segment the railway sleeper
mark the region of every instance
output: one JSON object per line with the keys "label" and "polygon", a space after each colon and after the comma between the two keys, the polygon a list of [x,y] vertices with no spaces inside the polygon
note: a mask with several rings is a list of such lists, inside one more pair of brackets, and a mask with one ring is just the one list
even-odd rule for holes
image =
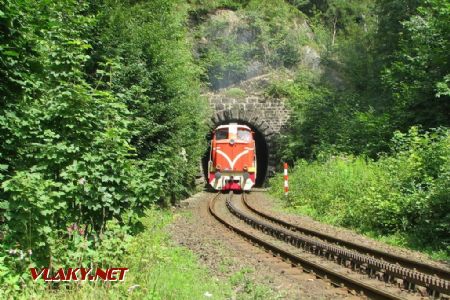
{"label": "railway sleeper", "polygon": [[351,260],[351,268],[353,271],[357,271],[359,269],[359,265],[358,264],[355,260]]}
{"label": "railway sleeper", "polygon": [[392,284],[394,283],[394,277],[390,274],[388,273],[384,273],[384,277],[383,279],[385,283]]}
{"label": "railway sleeper", "polygon": [[412,282],[408,280],[403,280],[403,288],[408,291],[411,292],[415,292],[416,288],[415,284]]}
{"label": "railway sleeper", "polygon": [[244,218],[244,215],[238,210],[231,203],[227,203],[227,207],[236,215],[240,218],[245,220],[249,224],[258,224],[261,231],[267,231],[271,236],[287,242],[292,238],[297,246],[301,246],[304,250],[316,254],[320,254],[322,249],[325,249],[337,256],[337,262],[342,265],[352,268],[356,268],[361,264],[367,264],[367,272],[370,277],[375,277],[382,281],[386,281],[386,275],[389,281],[403,277],[408,283],[408,290],[414,290],[416,285],[428,287],[434,295],[439,295],[440,292],[449,293],[449,282],[444,280],[440,280],[435,277],[424,275],[413,270],[409,270],[400,266],[385,262],[381,259],[375,259],[371,257],[340,248],[315,241],[307,237],[292,237],[284,230],[274,228],[273,226],[264,224],[251,218]]}
{"label": "railway sleeper", "polygon": [[440,293],[436,291],[431,289],[427,289],[427,294],[433,299],[441,299],[441,295]]}
{"label": "railway sleeper", "polygon": [[290,244],[290,241],[291,237],[287,235],[288,236],[285,236],[284,240],[286,243]]}

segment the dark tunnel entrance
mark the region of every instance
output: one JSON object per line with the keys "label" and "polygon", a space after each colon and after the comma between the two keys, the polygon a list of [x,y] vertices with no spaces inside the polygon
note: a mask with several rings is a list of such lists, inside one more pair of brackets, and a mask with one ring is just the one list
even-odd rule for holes
{"label": "dark tunnel entrance", "polygon": [[263,133],[250,123],[245,121],[239,120],[229,120],[215,124],[215,126],[210,132],[207,136],[208,145],[207,150],[204,155],[202,159],[202,165],[204,176],[206,180],[206,184],[208,184],[208,163],[210,156],[210,148],[212,135],[212,131],[218,126],[231,123],[236,123],[246,125],[250,127],[255,133],[256,156],[257,160],[257,175],[256,180],[255,187],[262,187],[266,179],[268,169],[268,165],[269,151],[266,139]]}

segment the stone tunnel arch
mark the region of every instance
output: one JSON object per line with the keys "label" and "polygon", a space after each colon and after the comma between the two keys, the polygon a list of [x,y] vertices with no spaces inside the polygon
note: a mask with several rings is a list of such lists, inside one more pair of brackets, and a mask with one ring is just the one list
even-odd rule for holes
{"label": "stone tunnel arch", "polygon": [[208,148],[202,160],[202,168],[205,178],[207,178],[207,167],[209,158],[210,148],[211,133],[217,126],[233,122],[249,126],[255,133],[256,150],[258,170],[257,175],[256,186],[261,188],[266,180],[267,176],[271,176],[275,169],[274,160],[275,162],[275,152],[274,154],[275,138],[274,131],[268,123],[255,111],[233,110],[223,110],[225,111],[216,112],[211,120],[210,127],[210,131],[207,137],[208,141]]}

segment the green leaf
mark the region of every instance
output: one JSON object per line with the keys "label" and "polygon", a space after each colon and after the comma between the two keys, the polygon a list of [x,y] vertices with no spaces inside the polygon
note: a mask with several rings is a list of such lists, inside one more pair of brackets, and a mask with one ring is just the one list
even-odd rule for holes
{"label": "green leaf", "polygon": [[52,232],[52,231],[51,227],[47,226],[43,226],[42,228],[41,226],[41,232],[46,233],[44,234],[48,234]]}
{"label": "green leaf", "polygon": [[6,50],[2,51],[2,53],[8,56],[15,57],[19,57],[19,53],[13,50]]}

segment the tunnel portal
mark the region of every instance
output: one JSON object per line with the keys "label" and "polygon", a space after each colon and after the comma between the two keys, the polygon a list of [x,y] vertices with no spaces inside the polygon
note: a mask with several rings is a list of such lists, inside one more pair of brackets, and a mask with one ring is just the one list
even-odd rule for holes
{"label": "tunnel portal", "polygon": [[249,126],[255,133],[255,138],[257,162],[257,170],[256,187],[262,187],[266,180],[266,178],[274,173],[276,164],[274,156],[275,135],[270,125],[261,117],[255,114],[247,114],[243,111],[233,111],[231,110],[218,112],[213,118],[209,134],[207,135],[208,147],[202,160],[202,167],[204,178],[208,179],[208,163],[211,151],[210,144],[213,130],[218,126],[231,123],[236,123]]}
{"label": "tunnel portal", "polygon": [[[208,100],[212,112],[210,126],[210,134],[206,137],[210,143],[212,132],[217,126],[234,122],[240,124],[249,126],[255,133],[258,172],[256,186],[263,186],[267,178],[274,174],[276,167],[279,167],[280,163],[276,158],[276,150],[280,146],[277,141],[280,133],[284,131],[289,121],[291,113],[285,98],[272,96],[265,92],[273,80],[270,74],[266,74],[247,80],[235,85],[222,89],[208,92],[203,94]],[[202,173],[206,174],[210,148],[208,149],[202,161]]]}

